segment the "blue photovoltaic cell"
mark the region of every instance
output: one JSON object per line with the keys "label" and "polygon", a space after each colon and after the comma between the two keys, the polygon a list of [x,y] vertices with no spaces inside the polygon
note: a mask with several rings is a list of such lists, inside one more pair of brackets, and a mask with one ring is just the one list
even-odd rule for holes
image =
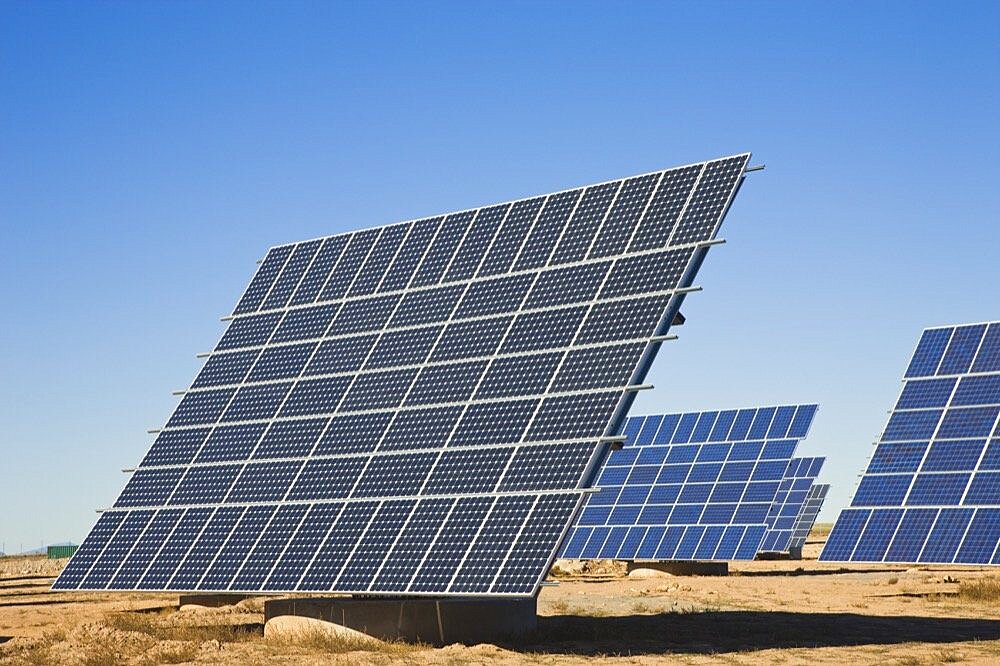
{"label": "blue photovoltaic cell", "polygon": [[[822,466],[822,458],[792,459],[797,440],[786,440],[790,425],[798,418],[797,433],[806,434],[817,406],[813,405],[635,417],[629,419],[624,430],[626,441],[622,449],[612,452],[597,478],[598,493],[589,497],[561,552],[561,557],[680,560],[718,560],[753,559],[761,547],[768,526],[774,527],[770,550],[784,550],[810,485]],[[656,546],[647,544],[645,548],[633,528],[650,529],[669,526]],[[593,533],[608,526],[607,538],[598,546],[594,540]],[[591,533],[591,538],[584,540],[583,533]],[[760,439],[748,439],[753,432]]]}
{"label": "blue photovoltaic cell", "polygon": [[997,438],[1000,418],[1000,366],[996,362],[1000,323],[989,323],[927,329],[923,332],[904,376],[903,389],[852,500],[851,509],[841,513],[819,560],[898,563],[999,564],[1000,474],[1000,442]]}
{"label": "blue photovoltaic cell", "polygon": [[[745,154],[588,187],[277,247],[268,252],[233,313],[229,326],[113,507],[107,510],[57,583],[59,589],[202,590],[273,593],[306,591],[379,595],[534,595],[607,451],[609,438],[618,432],[628,384],[641,379],[658,346],[650,340],[667,332],[682,290],[690,285],[742,180],[749,155]],[[786,462],[795,444],[763,447],[766,425],[758,447],[737,452],[752,469],[746,474],[747,502],[733,502],[732,512],[766,514],[775,463]],[[676,542],[698,556],[723,545],[741,553],[752,546],[743,532],[736,538],[713,523],[696,543],[694,531]],[[685,462],[695,478],[683,499],[705,496],[727,463],[714,448],[705,459]],[[705,419],[685,426],[692,451],[728,427]],[[773,437],[790,437],[810,419],[785,410],[775,422]],[[637,553],[648,545],[646,532],[615,529],[611,541]],[[648,480],[658,503],[684,484],[658,480]]]}

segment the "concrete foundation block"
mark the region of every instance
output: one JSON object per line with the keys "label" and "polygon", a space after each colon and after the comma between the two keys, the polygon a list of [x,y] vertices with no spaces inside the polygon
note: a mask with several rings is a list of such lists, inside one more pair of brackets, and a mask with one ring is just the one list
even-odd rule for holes
{"label": "concrete foundation block", "polygon": [[267,600],[264,605],[265,623],[283,616],[305,617],[334,624],[383,640],[401,640],[409,642],[423,642],[438,646],[456,643],[471,645],[481,643],[495,643],[524,636],[537,627],[537,602],[536,598],[522,599],[359,599],[344,597],[312,597]]}

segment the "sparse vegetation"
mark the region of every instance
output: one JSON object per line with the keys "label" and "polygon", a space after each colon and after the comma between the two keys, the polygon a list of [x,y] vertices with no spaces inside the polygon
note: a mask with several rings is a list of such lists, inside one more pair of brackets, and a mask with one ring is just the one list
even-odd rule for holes
{"label": "sparse vegetation", "polygon": [[886,584],[891,586],[892,585],[896,585],[899,581],[898,577],[893,576],[886,581]]}
{"label": "sparse vegetation", "polygon": [[966,580],[959,583],[958,595],[960,599],[981,603],[996,604],[1000,603],[1000,578],[992,577],[987,577],[974,580]]}
{"label": "sparse vegetation", "polygon": [[80,661],[81,666],[117,666],[124,661],[123,656],[119,654],[112,645],[95,641],[88,646],[85,653]]}
{"label": "sparse vegetation", "polygon": [[177,664],[190,662],[195,660],[199,652],[199,644],[194,642],[186,642],[159,648],[153,655],[149,655],[145,661],[147,666],[153,666],[161,664]]}
{"label": "sparse vegetation", "polygon": [[245,624],[173,624],[165,622],[161,615],[129,612],[108,613],[104,619],[104,625],[115,630],[141,633],[160,641],[168,640],[201,642],[215,640],[221,643],[255,640],[262,636],[262,625],[253,623]]}
{"label": "sparse vegetation", "polygon": [[952,649],[946,649],[938,652],[934,655],[935,659],[938,663],[952,663],[959,662],[964,660],[964,656],[962,653]]}
{"label": "sparse vegetation", "polygon": [[644,614],[652,613],[656,610],[648,604],[642,601],[637,601],[632,604],[631,609],[633,613]]}
{"label": "sparse vegetation", "polygon": [[564,600],[559,599],[551,603],[551,608],[558,614],[567,614],[569,608],[568,603]]}

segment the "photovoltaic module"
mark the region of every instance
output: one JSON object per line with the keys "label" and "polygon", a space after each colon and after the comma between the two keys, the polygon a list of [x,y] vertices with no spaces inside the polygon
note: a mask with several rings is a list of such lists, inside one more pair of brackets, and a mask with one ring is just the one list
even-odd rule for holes
{"label": "photovoltaic module", "polygon": [[904,377],[903,389],[858,486],[850,507],[842,511],[819,558],[823,561],[910,563],[1000,564],[1000,354],[1000,322],[930,328],[923,332]]}
{"label": "photovoltaic module", "polygon": [[636,390],[710,247],[745,174],[748,153],[577,189],[271,248],[236,306],[227,329],[112,507],[107,509],[54,585],[55,589],[351,593],[383,596],[472,595],[534,595],[625,417]]}
{"label": "photovoltaic module", "polygon": [[620,450],[612,451],[597,480],[599,492],[588,498],[583,510],[559,555],[571,559],[731,561],[730,560],[752,560],[760,550],[772,512],[776,518],[786,501],[788,493],[778,497],[790,468],[798,474],[799,460],[807,460],[803,474],[813,467],[812,459],[793,459],[793,455],[800,439],[805,438],[817,409],[814,404],[629,417],[624,433],[627,441]]}

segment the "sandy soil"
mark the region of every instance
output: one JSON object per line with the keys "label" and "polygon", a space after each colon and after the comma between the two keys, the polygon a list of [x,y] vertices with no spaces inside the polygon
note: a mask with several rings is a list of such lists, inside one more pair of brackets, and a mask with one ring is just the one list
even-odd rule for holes
{"label": "sandy soil", "polygon": [[360,651],[356,645],[306,636],[301,641],[263,639],[262,600],[256,599],[217,609],[177,610],[177,595],[53,593],[48,588],[65,561],[25,558],[0,558],[0,664],[113,664],[204,663],[231,664],[464,664],[570,664],[596,657],[613,664],[708,663],[754,664],[758,663],[867,664],[1000,663],[1000,599],[975,600],[958,591],[981,579],[997,579],[997,571],[956,567],[842,567],[815,563],[820,541],[809,543],[803,560],[732,564],[728,577],[682,576],[628,577],[620,564],[604,563],[554,578],[560,584],[541,590],[538,632],[523,644],[431,647],[394,645]]}

